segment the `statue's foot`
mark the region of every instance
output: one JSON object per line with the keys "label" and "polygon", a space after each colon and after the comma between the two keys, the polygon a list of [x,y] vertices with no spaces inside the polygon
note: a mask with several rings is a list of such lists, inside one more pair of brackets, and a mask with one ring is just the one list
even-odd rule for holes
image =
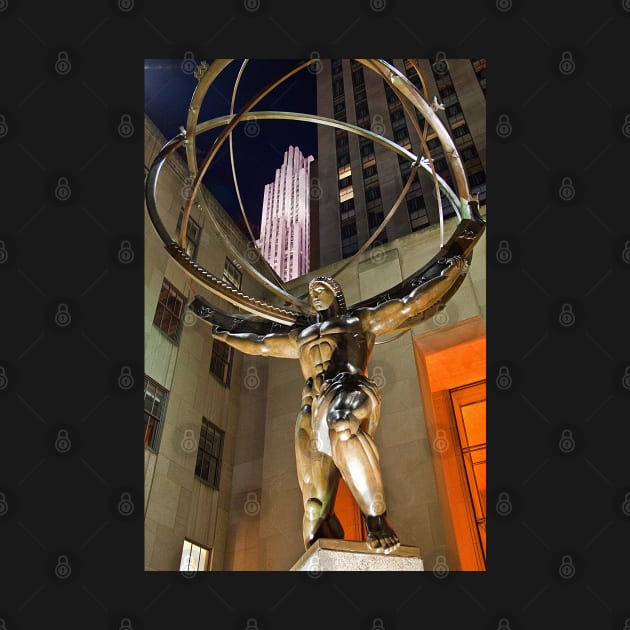
{"label": "statue's foot", "polygon": [[389,554],[400,546],[400,542],[397,535],[389,525],[385,517],[385,513],[378,516],[367,516],[365,519],[366,527],[368,531],[367,543],[369,547],[379,553]]}

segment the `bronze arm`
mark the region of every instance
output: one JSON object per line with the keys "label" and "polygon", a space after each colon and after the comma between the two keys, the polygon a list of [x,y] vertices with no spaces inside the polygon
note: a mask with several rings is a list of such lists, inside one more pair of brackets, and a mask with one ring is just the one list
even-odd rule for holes
{"label": "bronze arm", "polygon": [[369,308],[361,308],[353,313],[361,319],[364,328],[378,336],[396,329],[409,319],[429,309],[439,301],[457,281],[461,274],[465,272],[467,261],[459,255],[448,259],[448,266],[436,277],[420,285],[403,298],[390,300],[380,305]]}
{"label": "bronze arm", "polygon": [[293,331],[288,334],[271,334],[263,336],[259,336],[251,333],[232,333],[216,329],[212,333],[213,337],[246,354],[255,355],[270,356],[282,358],[298,358],[298,351],[296,341],[297,331]]}

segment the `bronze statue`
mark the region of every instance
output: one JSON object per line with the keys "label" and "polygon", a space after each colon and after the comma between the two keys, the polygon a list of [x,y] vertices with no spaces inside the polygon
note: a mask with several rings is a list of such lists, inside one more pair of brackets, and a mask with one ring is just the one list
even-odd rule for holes
{"label": "bronze statue", "polygon": [[334,279],[323,276],[314,277],[309,284],[310,301],[317,313],[317,321],[304,326],[295,326],[286,334],[229,333],[213,326],[213,337],[247,354],[298,359],[305,379],[300,410],[297,417],[295,446],[298,476],[304,504],[303,536],[306,549],[318,538],[343,538],[343,528],[332,511],[340,474],[346,482],[364,517],[368,534],[367,543],[376,552],[390,553],[400,545],[399,539],[386,518],[387,509],[377,448],[373,439],[379,420],[381,395],[375,382],[367,377],[367,369],[377,336],[394,330],[434,306],[459,284],[468,264],[462,255],[446,258],[440,275],[422,283],[401,299],[390,299],[377,306],[356,308],[348,312],[341,287]]}

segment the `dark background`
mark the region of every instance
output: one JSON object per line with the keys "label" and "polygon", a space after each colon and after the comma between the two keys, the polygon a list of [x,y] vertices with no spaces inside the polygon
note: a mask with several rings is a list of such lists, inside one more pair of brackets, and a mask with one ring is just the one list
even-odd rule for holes
{"label": "dark background", "polygon": [[[0,273],[3,332],[0,350],[0,507],[0,628],[260,628],[406,628],[419,626],[500,629],[586,627],[622,630],[629,625],[628,581],[630,518],[630,475],[627,452],[630,385],[627,287],[630,276],[630,222],[625,200],[618,192],[628,174],[630,100],[623,62],[630,36],[630,3],[518,2],[421,3],[398,0],[298,3],[281,0],[251,0],[202,4],[183,1],[164,7],[136,0],[28,4],[14,0],[0,0],[0,154],[4,200],[0,215]],[[142,375],[143,371],[143,60],[184,58],[188,50],[197,58],[308,58],[315,52],[325,57],[486,57],[488,61],[488,511],[489,571],[477,574],[442,573],[429,566],[424,574],[199,574],[144,574],[143,565]],[[123,367],[135,385],[129,390],[118,386]],[[134,130],[122,137],[118,129],[124,115]],[[498,133],[497,123],[508,120],[511,133]],[[132,259],[117,256],[125,240]],[[132,509],[119,510],[125,492]]]}

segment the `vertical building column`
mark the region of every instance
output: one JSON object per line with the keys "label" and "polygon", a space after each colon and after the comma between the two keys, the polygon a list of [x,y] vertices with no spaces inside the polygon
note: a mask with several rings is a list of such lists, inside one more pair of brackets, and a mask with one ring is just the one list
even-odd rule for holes
{"label": "vertical building column", "polygon": [[481,109],[478,105],[485,97],[471,63],[469,59],[448,60],[449,69],[453,84],[456,93],[476,149],[485,172],[486,169],[486,125],[485,108]]}

